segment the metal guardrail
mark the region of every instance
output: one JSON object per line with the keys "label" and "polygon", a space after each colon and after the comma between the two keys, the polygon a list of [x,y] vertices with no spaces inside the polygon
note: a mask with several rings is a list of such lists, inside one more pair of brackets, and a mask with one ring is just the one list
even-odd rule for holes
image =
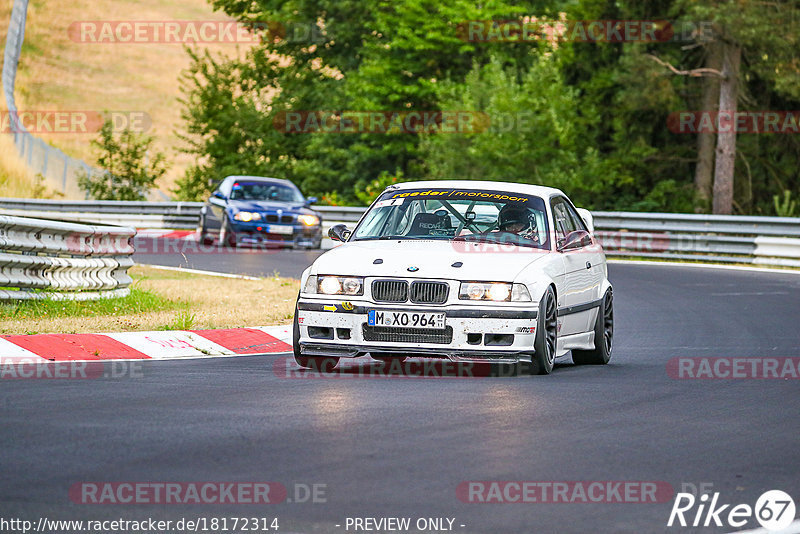
{"label": "metal guardrail", "polygon": [[134,249],[129,240],[135,235],[135,229],[127,227],[95,226],[0,215],[0,300],[63,299],[84,300],[128,295],[132,280],[126,271],[133,265],[132,256]]}
{"label": "metal guardrail", "polygon": [[77,201],[0,198],[0,213],[17,216],[26,216],[74,222],[131,226],[138,228],[167,228],[174,229],[193,228],[197,226],[200,210],[203,204],[199,202],[158,202],[136,201]]}
{"label": "metal guardrail", "polygon": [[[667,259],[746,263],[800,267],[800,218],[749,216],[731,216],[661,213],[605,212],[593,212],[595,233],[609,256],[631,256]],[[140,202],[28,200],[0,198],[0,212],[17,215],[26,214],[45,218],[106,224],[124,224],[141,228],[196,228],[202,202]],[[314,206],[322,214],[326,228],[336,222],[352,223],[360,219],[367,208],[359,207]]]}
{"label": "metal guardrail", "polygon": [[[0,212],[7,215],[26,216],[74,222],[124,225],[139,228],[180,229],[193,229],[197,227],[202,202],[159,202],[137,201],[84,201],[0,198]],[[367,208],[355,207],[314,206],[314,210],[320,212],[326,221],[353,222],[358,221]]]}
{"label": "metal guardrail", "polygon": [[800,218],[784,217],[738,216],[655,213],[607,212],[593,212],[596,236],[602,244],[608,256],[631,256],[678,260],[688,260],[800,267]]}
{"label": "metal guardrail", "polygon": [[778,217],[689,214],[619,212],[593,212],[595,219],[599,220],[598,227],[613,229],[625,228],[630,231],[704,233],[750,235],[795,236],[800,238],[800,217]]}
{"label": "metal guardrail", "polygon": [[331,221],[344,222],[357,222],[366,211],[366,207],[355,207],[333,206],[314,206],[313,209],[322,213],[324,218]]}

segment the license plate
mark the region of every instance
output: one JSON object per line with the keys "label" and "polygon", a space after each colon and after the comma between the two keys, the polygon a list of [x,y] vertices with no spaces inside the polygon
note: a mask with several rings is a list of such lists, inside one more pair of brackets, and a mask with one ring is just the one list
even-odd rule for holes
{"label": "license plate", "polygon": [[267,233],[280,234],[289,235],[293,233],[293,227],[286,225],[267,225],[265,229]]}
{"label": "license plate", "polygon": [[383,310],[368,310],[368,326],[375,326],[399,327],[404,328],[419,328],[437,330],[444,330],[446,313],[434,313],[414,312]]}

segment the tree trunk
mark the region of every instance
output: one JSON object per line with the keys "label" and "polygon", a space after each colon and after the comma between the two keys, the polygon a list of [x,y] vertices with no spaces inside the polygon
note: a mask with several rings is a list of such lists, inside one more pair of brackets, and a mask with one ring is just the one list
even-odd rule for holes
{"label": "tree trunk", "polygon": [[[696,194],[695,212],[700,213],[708,212],[711,203],[713,182],[714,162],[714,155],[716,136],[713,132],[701,133],[697,133],[697,162],[695,170],[694,182]],[[713,114],[717,111],[720,94],[720,79],[713,76],[703,77],[703,89],[700,112]],[[718,71],[722,71],[722,46],[719,41],[715,40],[709,43],[706,49],[705,67]]]}
{"label": "tree trunk", "polygon": [[719,113],[717,118],[718,128],[715,169],[713,188],[713,214],[731,214],[733,203],[733,186],[736,151],[736,128],[735,114],[737,110],[738,82],[741,54],[741,49],[737,44],[722,41],[723,59],[722,78],[720,84]]}

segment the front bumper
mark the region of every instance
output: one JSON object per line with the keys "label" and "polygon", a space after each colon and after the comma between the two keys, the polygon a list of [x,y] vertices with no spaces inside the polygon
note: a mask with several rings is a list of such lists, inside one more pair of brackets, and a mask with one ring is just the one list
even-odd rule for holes
{"label": "front bumper", "polygon": [[271,226],[290,226],[274,223],[232,221],[231,228],[234,234],[238,245],[259,245],[292,246],[296,248],[319,248],[322,238],[321,225],[313,226],[307,226],[300,224],[292,224],[292,233],[276,233],[268,231]]}
{"label": "front bumper", "polygon": [[[394,305],[302,298],[298,302],[298,321],[300,329],[300,349],[302,354],[312,356],[358,357],[367,353],[416,357],[436,357],[465,362],[503,363],[530,362],[533,353],[537,311],[532,304],[527,307],[446,305],[434,307],[430,306]],[[368,325],[368,311],[372,309],[382,311],[405,311],[413,313],[445,313],[446,330],[431,331],[382,327],[377,335],[375,328]]]}

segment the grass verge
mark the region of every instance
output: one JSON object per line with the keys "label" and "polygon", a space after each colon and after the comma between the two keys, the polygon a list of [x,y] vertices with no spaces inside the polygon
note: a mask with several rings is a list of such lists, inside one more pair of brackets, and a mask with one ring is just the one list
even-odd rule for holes
{"label": "grass verge", "polygon": [[290,323],[300,282],[293,279],[274,277],[256,280],[233,279],[139,266],[135,266],[129,271],[134,280],[130,295],[126,297],[83,302],[65,301],[34,301],[0,303],[0,334],[67,333],[79,333],[243,327]]}
{"label": "grass verge", "polygon": [[60,194],[49,189],[45,183],[45,179],[40,176],[34,175],[19,155],[11,135],[3,134],[0,138],[0,197],[31,198],[50,198],[62,196]]}

